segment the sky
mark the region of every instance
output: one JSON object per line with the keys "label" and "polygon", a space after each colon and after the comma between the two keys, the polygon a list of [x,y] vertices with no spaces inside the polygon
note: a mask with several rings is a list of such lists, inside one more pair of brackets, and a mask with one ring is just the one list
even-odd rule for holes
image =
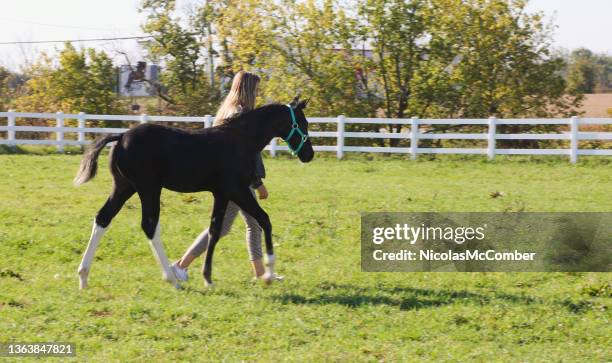
{"label": "sky", "polygon": [[530,0],[526,9],[530,12],[544,12],[546,21],[551,21],[558,26],[554,35],[555,45],[562,48],[573,49],[585,47],[599,53],[607,53],[612,55],[612,17],[612,0]]}
{"label": "sky", "polygon": [[[144,15],[137,12],[139,0],[18,0],[0,0],[0,42],[77,39],[135,36],[143,34],[140,27],[144,20]],[[554,35],[554,46],[562,48],[571,49],[586,47],[598,53],[607,53],[612,55],[612,31],[610,26],[612,10],[612,0],[531,0],[527,8],[529,12],[542,11],[547,21],[551,21],[558,26]],[[17,71],[20,66],[36,60],[42,51],[53,53],[61,44],[37,45],[0,45],[0,65]],[[135,40],[76,43],[105,50],[119,62],[123,63],[124,57],[117,50],[126,51],[131,61],[140,60],[143,55]],[[189,0],[178,0],[178,9],[188,6]]]}

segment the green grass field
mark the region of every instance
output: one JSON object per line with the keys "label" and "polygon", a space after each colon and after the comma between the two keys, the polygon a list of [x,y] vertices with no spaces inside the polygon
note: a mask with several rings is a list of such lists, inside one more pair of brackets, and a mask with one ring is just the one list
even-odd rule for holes
{"label": "green grass field", "polygon": [[[611,273],[364,273],[360,271],[360,211],[612,211],[612,164],[605,159],[589,160],[573,166],[565,160],[518,158],[484,162],[479,158],[412,161],[396,157],[351,156],[342,161],[322,156],[306,166],[288,158],[266,159],[270,199],[262,202],[273,223],[279,274],[286,275],[286,281],[267,287],[252,282],[244,239],[244,223],[239,219],[230,235],[220,241],[215,258],[215,290],[205,290],[200,272],[201,259],[190,270],[190,279],[179,292],[164,282],[140,226],[139,198],[130,199],[103,239],[91,271],[89,290],[79,292],[76,271],[90,233],[92,220],[111,188],[106,156],[102,157],[98,178],[78,189],[71,186],[81,155],[2,154],[0,160],[0,341],[76,342],[78,361],[387,361],[550,361],[603,362],[612,360],[610,319]],[[208,225],[212,199],[208,193],[180,194],[164,191],[161,221],[162,237],[170,259],[178,259],[197,234]],[[503,197],[491,198],[490,192],[504,192]]]}

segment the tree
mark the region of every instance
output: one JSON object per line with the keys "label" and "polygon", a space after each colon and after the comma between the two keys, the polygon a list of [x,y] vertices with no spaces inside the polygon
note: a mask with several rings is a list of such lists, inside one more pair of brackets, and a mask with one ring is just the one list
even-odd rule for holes
{"label": "tree", "polygon": [[[505,117],[544,117],[575,114],[582,98],[580,90],[569,88],[562,75],[565,63],[562,58],[552,53],[549,28],[542,20],[541,14],[526,14],[524,0],[297,0],[209,0],[196,7],[187,21],[172,17],[175,2],[168,0],[147,0],[142,3],[150,14],[145,30],[157,37],[151,52],[166,59],[166,82],[175,90],[189,83],[198,84],[198,95],[213,94],[216,90],[206,91],[204,65],[216,62],[217,72],[208,78],[210,84],[227,84],[226,80],[240,69],[255,71],[263,77],[262,92],[266,102],[288,100],[297,92],[312,97],[308,115],[327,116],[343,113],[348,116],[404,118],[411,116],[481,118],[492,116]],[[402,128],[388,124],[387,131],[398,132]],[[366,130],[379,130],[379,126],[365,125]],[[444,128],[436,126],[429,131],[435,132]]]}
{"label": "tree", "polygon": [[427,48],[418,42],[426,36],[428,27],[428,11],[426,1],[391,1],[367,0],[361,2],[360,11],[363,27],[360,31],[363,36],[362,42],[371,42],[375,57],[368,59],[364,59],[364,63],[374,70],[383,95],[383,107],[386,117],[404,118],[410,100],[412,96],[413,85],[418,68],[422,65]]}
{"label": "tree", "polygon": [[[529,15],[524,12],[525,2],[520,0],[469,0],[465,1],[447,0],[358,0],[361,31],[363,35],[362,43],[370,43],[374,51],[374,57],[364,60],[372,70],[384,100],[383,109],[386,117],[403,118],[411,116],[441,118],[485,118],[490,116],[509,117],[568,115],[575,112],[581,100],[581,94],[568,95],[566,84],[560,74],[564,64],[561,58],[552,56],[550,50],[550,37],[539,14]],[[430,132],[446,130],[448,126],[432,126]],[[389,132],[400,131],[400,126],[388,125]]]}
{"label": "tree", "polygon": [[597,78],[597,82],[595,90],[596,93],[603,93],[612,91],[612,56],[605,54],[601,54],[596,57],[597,72],[598,74]]}
{"label": "tree", "polygon": [[[318,116],[343,114],[347,116],[374,116],[379,105],[378,100],[372,98],[373,94],[365,82],[360,83],[358,77],[359,63],[354,54],[353,44],[355,21],[349,18],[336,2],[329,0],[317,2],[313,0],[301,2],[284,1],[274,10],[277,16],[273,17],[272,28],[273,34],[272,53],[259,61],[261,68],[275,70],[267,75],[267,94],[276,99],[290,99],[292,93],[299,92],[312,99],[309,113]],[[294,87],[282,87],[288,83]]]}
{"label": "tree", "polygon": [[593,93],[606,92],[612,90],[612,57],[604,54],[595,54],[591,51],[583,48],[572,51],[567,60],[567,73],[566,77],[569,88],[577,92],[586,93]]}
{"label": "tree", "polygon": [[[541,14],[529,14],[525,12],[525,0],[472,0],[459,2],[452,0],[436,0],[432,9],[436,22],[432,23],[431,32],[430,62],[438,58],[447,61],[451,55],[449,51],[462,57],[461,61],[449,70],[442,83],[434,83],[432,88],[425,87],[426,103],[416,102],[414,112],[425,113],[417,108],[423,105],[431,116],[437,117],[482,118],[496,116],[500,118],[569,116],[576,114],[583,98],[582,94],[569,89],[561,74],[565,64],[562,58],[552,54],[549,29],[543,24]],[[502,126],[500,132],[516,133],[521,126]],[[511,141],[522,147],[530,147],[538,144],[528,141]],[[423,74],[420,79],[435,79],[437,74],[431,72]],[[556,129],[554,127],[545,127],[540,131]],[[449,127],[433,127],[434,131]],[[510,142],[501,141],[502,146]]]}
{"label": "tree", "polygon": [[485,117],[496,115],[500,117],[541,116],[575,111],[579,98],[565,98],[566,85],[559,73],[565,63],[558,57],[553,57],[550,50],[550,38],[539,14],[529,15],[524,12],[525,2],[520,0],[474,0],[462,1],[448,0],[414,1],[362,0],[361,10],[367,34],[372,42],[377,57],[372,60],[372,65],[376,70],[384,91],[386,103],[385,110],[388,117],[403,117],[407,114],[423,117]]}
{"label": "tree", "polygon": [[59,67],[54,67],[51,58],[44,54],[26,73],[29,79],[24,86],[23,95],[14,100],[14,108],[20,111],[43,112],[62,111],[68,113],[84,112],[95,114],[111,114],[119,112],[120,104],[115,92],[115,83],[116,73],[111,59],[102,51],[91,49],[76,50],[70,43],[66,43],[64,48],[59,55]]}
{"label": "tree", "polygon": [[567,73],[568,86],[575,91],[583,93],[594,93],[597,80],[597,68],[593,54],[590,50],[583,48],[572,51],[570,58]]}
{"label": "tree", "polygon": [[149,41],[146,45],[150,58],[160,62],[163,68],[160,77],[161,83],[167,91],[170,102],[167,111],[175,114],[200,115],[213,113],[218,105],[220,95],[218,91],[210,86],[211,80],[207,74],[203,60],[202,41],[197,38],[207,37],[206,28],[198,27],[199,23],[193,19],[182,23],[181,18],[174,18],[175,8],[175,1],[169,0],[144,0],[141,5],[141,11],[148,13],[147,19],[143,27],[143,31],[153,36],[153,41]]}
{"label": "tree", "polygon": [[16,96],[19,88],[25,81],[22,75],[12,72],[4,67],[0,67],[0,110],[6,110],[9,108],[11,100]]}
{"label": "tree", "polygon": [[218,42],[221,46],[222,66],[229,70],[230,74],[241,69],[257,71],[264,79],[262,86],[263,98],[269,101],[288,101],[297,93],[310,98],[309,114],[316,115],[344,114],[349,115],[373,115],[377,109],[369,106],[367,88],[360,85],[356,76],[358,66],[352,56],[352,44],[354,20],[347,17],[336,1],[329,0],[319,1],[310,0],[299,2],[283,0],[276,2],[257,0],[238,1],[209,1],[210,14],[214,12],[216,21],[214,27]]}

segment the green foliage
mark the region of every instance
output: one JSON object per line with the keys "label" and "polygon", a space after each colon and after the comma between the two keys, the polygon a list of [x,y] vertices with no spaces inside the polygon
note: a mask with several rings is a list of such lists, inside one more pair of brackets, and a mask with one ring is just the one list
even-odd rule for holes
{"label": "green foliage", "polygon": [[[519,204],[530,211],[610,211],[611,167],[603,161],[570,165],[567,160],[536,162],[521,157],[485,162],[481,156],[466,160],[410,161],[403,157],[352,156],[342,161],[320,155],[308,166],[286,157],[266,160],[270,198],[262,202],[273,222],[279,273],[287,279],[268,288],[252,283],[244,240],[244,224],[239,218],[231,231],[217,246],[215,258],[216,289],[204,289],[198,259],[190,269],[190,279],[179,292],[164,282],[140,226],[141,211],[138,198],[134,196],[114,220],[99,246],[90,276],[90,290],[79,291],[76,271],[91,231],[92,218],[105,201],[112,186],[105,155],[101,158],[99,175],[90,183],[74,189],[70,184],[81,157],[73,155],[0,155],[0,336],[0,341],[75,341],[78,361],[297,361],[301,362],[522,361],[600,362],[609,360],[610,273],[364,273],[360,271],[360,211],[513,211]],[[197,193],[198,204],[180,193],[162,192],[161,237],[171,260],[178,258],[209,222],[212,203],[211,193]],[[503,191],[502,197],[490,198],[491,191]]]}
{"label": "green foliage", "polygon": [[312,0],[299,3],[287,0],[271,11],[282,16],[272,18],[272,39],[275,39],[270,53],[258,60],[257,66],[262,69],[281,70],[267,74],[267,85],[265,89],[270,99],[290,100],[296,92],[312,99],[309,105],[309,114],[316,116],[326,116],[342,114],[349,116],[375,116],[377,103],[372,103],[374,95],[357,82],[356,70],[360,68],[351,45],[354,20],[350,19],[341,8],[335,7],[334,1],[317,2]]}
{"label": "green foliage", "polygon": [[591,93],[608,92],[612,90],[612,57],[604,54],[594,54],[589,49],[581,48],[572,52],[569,56],[566,76],[568,81],[569,88],[578,92],[585,93]]}
{"label": "green foliage", "polygon": [[[235,72],[242,69],[254,71],[263,77],[261,102],[287,102],[297,93],[310,98],[309,116],[330,116],[343,113],[347,116],[404,118],[413,116],[438,118],[525,117],[566,116],[577,113],[582,100],[582,93],[609,83],[610,59],[595,56],[584,50],[573,53],[567,71],[568,82],[561,76],[567,65],[562,56],[552,53],[550,32],[541,15],[526,13],[524,0],[414,0],[323,0],[279,1],[249,0],[208,0],[179,13],[173,0],[141,0],[140,10],[147,15],[142,30],[154,38],[145,43],[149,60],[161,64],[161,91],[166,95],[167,107],[163,113],[198,115],[214,113]],[[112,113],[117,110],[117,99],[112,92],[114,76],[110,59],[102,52],[82,50],[66,45],[59,58],[58,67],[46,55],[26,73],[29,79],[23,95],[14,101],[15,109],[24,110],[51,111],[55,110]],[[348,125],[350,131],[379,131],[376,125]],[[385,125],[386,131],[397,132],[399,126]]]}
{"label": "green foliage", "polygon": [[[525,2],[520,0],[465,1],[443,0],[390,1],[386,0],[316,1],[211,0],[194,7],[185,19],[175,18],[174,1],[146,0],[141,6],[149,15],[144,30],[156,37],[149,47],[152,57],[161,57],[166,64],[162,78],[175,98],[196,94],[197,104],[212,113],[234,73],[242,69],[254,71],[262,76],[262,102],[285,102],[298,93],[311,98],[308,115],[317,117],[343,114],[347,116],[404,118],[413,116],[439,118],[534,117],[568,116],[577,113],[582,100],[580,90],[568,87],[562,75],[565,64],[561,57],[551,52],[549,28],[543,23],[541,14],[525,13]],[[379,125],[348,125],[349,131],[379,131]],[[217,71],[211,80],[204,68],[216,61]],[[397,132],[402,129],[396,125],[385,125],[386,131]],[[383,140],[358,140],[367,143],[379,143]],[[446,126],[436,126],[432,132],[444,130]],[[514,132],[518,130],[502,128],[501,132]],[[386,143],[394,146],[398,140],[392,139]]]}
{"label": "green foliage", "polygon": [[142,28],[144,32],[153,35],[154,40],[145,44],[151,59],[161,63],[164,68],[161,74],[160,81],[168,97],[169,102],[165,113],[185,115],[194,115],[213,114],[220,100],[219,92],[212,88],[210,84],[210,78],[205,71],[205,65],[202,61],[202,53],[201,42],[197,37],[202,35],[203,29],[195,29],[196,23],[188,21],[186,26],[181,23],[181,19],[173,17],[175,10],[175,2],[163,0],[144,0],[141,5],[141,11],[147,13],[147,19]]}
{"label": "green foliage", "polygon": [[18,94],[19,88],[25,81],[22,75],[17,74],[12,72],[5,68],[0,66],[0,110],[4,111],[9,109],[11,100]]}
{"label": "green foliage", "polygon": [[54,68],[52,59],[43,54],[37,63],[27,70],[28,80],[24,86],[23,94],[14,100],[13,107],[17,110],[24,112],[50,112],[61,111],[68,113],[84,112],[94,114],[112,114],[120,112],[119,101],[114,90],[116,75],[112,61],[105,52],[92,49],[84,49],[78,50],[69,43],[66,43],[64,49],[60,52],[58,66]]}
{"label": "green foliage", "polygon": [[384,100],[384,112],[386,117],[393,117],[402,118],[413,115],[406,115],[409,101],[413,99],[413,88],[419,81],[416,76],[428,53],[427,46],[419,43],[431,29],[430,18],[426,2],[421,0],[413,2],[368,0],[360,3],[360,11],[363,27],[360,31],[364,42],[371,41],[374,55],[370,58],[365,58],[364,62],[368,68],[372,69],[376,84],[380,89],[379,93]]}
{"label": "green foliage", "polygon": [[[188,29],[179,25],[187,22],[172,18],[174,1],[143,1],[143,6],[150,14],[144,30],[156,36],[156,41],[149,47],[153,55],[171,55],[167,62],[167,78],[174,86],[195,87],[203,63],[197,45],[197,36],[210,47],[217,44],[221,72],[216,77],[231,76],[240,69],[258,71],[264,78],[263,95],[266,100],[287,100],[298,92],[311,97],[312,116],[342,114],[349,116],[375,116],[381,113],[388,117],[402,118],[415,115],[422,117],[512,117],[564,115],[574,113],[581,100],[579,89],[571,96],[560,72],[564,66],[563,60],[550,52],[550,36],[540,14],[526,14],[524,1],[476,0],[458,2],[450,0],[387,1],[374,0],[336,1],[314,1],[210,0],[195,9],[188,22]],[[205,82],[198,87],[205,93]]]}
{"label": "green foliage", "polygon": [[8,109],[9,95],[10,90],[8,86],[8,79],[10,75],[9,71],[2,67],[0,67],[0,110],[4,110]]}
{"label": "green foliage", "polygon": [[355,68],[350,52],[350,27],[353,22],[331,1],[318,2],[312,1],[299,2],[283,1],[276,3],[258,0],[248,0],[228,3],[227,1],[208,1],[208,7],[202,8],[198,16],[200,24],[212,24],[218,43],[222,45],[219,76],[230,77],[237,71],[243,69],[258,72],[264,80],[262,87],[262,98],[267,101],[288,102],[297,92],[312,98],[309,105],[310,113],[314,116],[339,114],[356,115],[373,114],[362,103],[354,76]]}
{"label": "green foliage", "polygon": [[[436,0],[431,10],[433,32],[429,44],[429,52],[426,66],[421,68],[415,88],[416,97],[409,103],[413,113],[422,116],[448,118],[484,118],[495,115],[499,118],[545,117],[567,117],[578,114],[583,97],[579,92],[569,89],[561,73],[565,65],[563,59],[551,52],[551,37],[541,15],[525,13],[525,1],[488,1],[476,0],[464,1]],[[543,126],[527,127],[507,125],[498,128],[500,133],[541,132],[558,132],[558,126]],[[553,146],[550,141],[537,142],[520,140],[500,141],[499,146],[527,148]],[[444,131],[454,127],[445,125],[433,127],[432,132]],[[453,66],[451,59],[459,55],[462,60]],[[469,132],[473,127],[462,127]]]}
{"label": "green foliage", "polygon": [[539,14],[531,15],[524,13],[524,1],[457,1],[447,0],[403,2],[405,1],[365,1],[360,11],[367,28],[362,32],[372,41],[376,56],[371,62],[384,88],[385,114],[389,117],[409,116],[455,118],[482,118],[494,115],[500,117],[545,117],[575,113],[582,97],[567,95],[566,85],[559,73],[564,64],[561,58],[551,56],[548,35]]}

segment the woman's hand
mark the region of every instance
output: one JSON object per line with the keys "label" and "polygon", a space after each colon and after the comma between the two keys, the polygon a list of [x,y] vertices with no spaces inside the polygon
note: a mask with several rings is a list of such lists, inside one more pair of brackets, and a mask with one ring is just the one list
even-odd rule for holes
{"label": "woman's hand", "polygon": [[259,194],[259,199],[263,200],[268,198],[268,192],[264,184],[262,184],[257,188],[258,196]]}

